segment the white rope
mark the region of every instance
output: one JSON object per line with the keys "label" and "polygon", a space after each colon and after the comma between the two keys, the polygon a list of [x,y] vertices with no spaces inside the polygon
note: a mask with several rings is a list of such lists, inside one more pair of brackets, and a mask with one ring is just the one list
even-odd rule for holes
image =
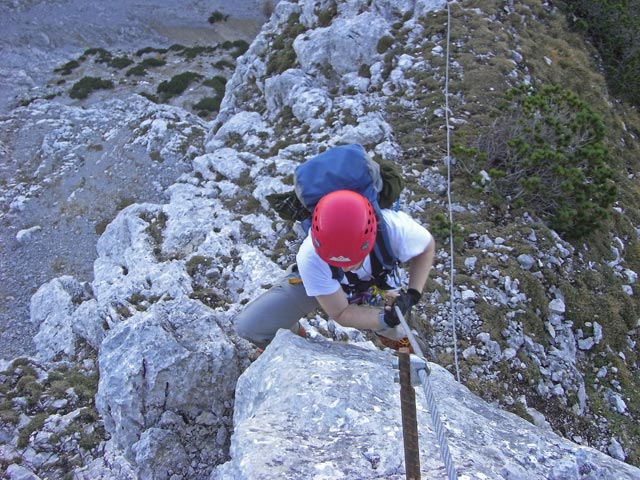
{"label": "white rope", "polygon": [[447,24],[446,47],[445,84],[445,108],[447,163],[447,191],[449,216],[450,252],[450,306],[452,325],[452,330],[454,353],[454,361],[457,381],[460,382],[460,374],[458,358],[457,336],[456,329],[456,311],[454,297],[454,279],[455,275],[454,256],[453,217],[451,190],[451,140],[450,136],[449,105],[449,70],[451,18],[450,5],[450,1],[447,1]]}

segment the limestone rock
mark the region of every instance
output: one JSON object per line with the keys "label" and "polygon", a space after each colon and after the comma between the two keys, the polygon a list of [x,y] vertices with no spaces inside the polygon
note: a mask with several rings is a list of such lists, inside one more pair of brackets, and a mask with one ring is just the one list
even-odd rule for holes
{"label": "limestone rock", "polygon": [[[389,353],[335,342],[306,340],[281,330],[262,355],[241,376],[237,385],[234,431],[231,441],[231,460],[214,470],[210,480],[273,478],[380,478],[401,480],[405,478],[399,387],[394,381],[393,357]],[[488,471],[493,479],[531,478],[584,479],[637,479],[640,470],[593,449],[576,444],[485,402],[455,381],[452,375],[441,367],[431,364],[430,382],[445,430],[453,461],[461,478],[485,478]],[[416,398],[422,478],[446,478],[422,387],[416,387]]]}
{"label": "limestone rock", "polygon": [[[96,406],[104,419],[105,427],[121,450],[131,459],[145,458],[146,469],[151,467],[147,448],[138,443],[148,430],[159,426],[166,412],[174,412],[191,424],[203,412],[212,412],[217,420],[216,424],[196,433],[187,431],[187,427],[171,429],[177,437],[174,441],[185,445],[190,434],[190,441],[206,451],[211,460],[215,460],[219,447],[215,444],[216,428],[229,424],[235,381],[239,374],[239,368],[236,349],[209,309],[198,302],[184,299],[155,304],[147,311],[136,314],[111,330],[102,344],[99,353],[100,377]],[[160,468],[163,461],[171,462],[172,455],[162,455],[152,463],[155,469]]]}

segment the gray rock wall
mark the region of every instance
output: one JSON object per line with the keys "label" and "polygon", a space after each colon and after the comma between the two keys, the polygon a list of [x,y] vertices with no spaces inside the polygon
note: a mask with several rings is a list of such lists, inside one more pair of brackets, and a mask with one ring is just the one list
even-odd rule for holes
{"label": "gray rock wall", "polygon": [[[289,478],[355,479],[372,478],[402,480],[405,476],[399,385],[394,380],[393,356],[389,353],[351,344],[303,339],[287,331],[281,331],[256,362],[242,374],[237,385],[234,431],[231,441],[231,460],[215,470],[210,480],[247,480]],[[480,479],[577,479],[628,480],[640,478],[640,470],[616,460],[596,450],[578,445],[483,401],[454,379],[448,371],[431,363],[430,383],[446,432],[447,441],[459,478]],[[416,386],[416,398],[422,479],[447,478],[422,386]]]}

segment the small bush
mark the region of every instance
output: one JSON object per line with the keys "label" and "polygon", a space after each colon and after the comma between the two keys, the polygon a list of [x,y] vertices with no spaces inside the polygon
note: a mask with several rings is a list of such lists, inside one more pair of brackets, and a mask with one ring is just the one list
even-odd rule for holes
{"label": "small bush", "polygon": [[18,448],[26,448],[29,443],[29,438],[31,434],[42,429],[44,425],[46,419],[48,418],[49,414],[45,412],[40,412],[34,416],[26,426],[20,430],[17,443]]}
{"label": "small bush", "polygon": [[194,46],[192,47],[184,47],[177,51],[178,55],[179,55],[187,59],[191,60],[201,55],[206,54],[213,54],[217,48],[209,46]]}
{"label": "small bush", "polygon": [[227,68],[231,69],[235,67],[236,66],[232,63],[226,60],[220,60],[213,64],[213,66],[221,70],[223,70]]}
{"label": "small bush", "polygon": [[274,5],[272,0],[265,0],[262,7],[262,11],[263,15],[267,18],[270,18],[273,13],[274,9]]}
{"label": "small bush", "polygon": [[279,74],[290,68],[294,67],[296,63],[297,57],[293,47],[293,42],[298,35],[305,31],[305,27],[299,22],[299,14],[291,14],[287,21],[287,25],[279,35],[273,38],[272,44],[272,48],[275,53],[271,55],[267,62],[267,75]]}
{"label": "small bush", "polygon": [[337,15],[337,6],[336,2],[332,2],[326,6],[324,10],[318,10],[317,8],[315,12],[318,18],[318,25],[321,27],[326,27],[330,25],[333,20]]}
{"label": "small bush", "polygon": [[218,93],[224,93],[227,81],[227,79],[221,75],[217,75],[212,78],[207,80],[203,82],[203,85],[214,88]]}
{"label": "small bush", "polygon": [[358,73],[359,76],[365,78],[371,78],[371,75],[370,66],[366,64],[362,64],[359,68]]}
{"label": "small bush", "polygon": [[478,139],[478,166],[488,172],[491,178],[488,188],[516,207],[526,207],[549,221],[550,226],[568,239],[578,239],[600,227],[616,197],[616,188],[612,180],[613,172],[609,166],[610,158],[604,143],[605,129],[600,117],[572,92],[553,86],[535,90],[525,86],[509,91],[506,97],[511,103],[489,131]]}
{"label": "small bush", "polygon": [[142,65],[137,65],[129,69],[125,74],[125,76],[146,76],[147,72],[146,68]]}
{"label": "small bush", "polygon": [[157,89],[157,94],[162,94],[166,98],[182,94],[188,87],[191,83],[204,77],[197,73],[188,71],[175,76],[170,80],[161,82]]}
{"label": "small bush", "polygon": [[69,94],[71,98],[78,99],[86,99],[93,91],[101,89],[110,89],[114,86],[112,81],[103,79],[96,77],[84,77],[73,85]]}
{"label": "small bush", "polygon": [[249,46],[249,45],[246,41],[242,40],[237,40],[233,42],[233,47],[236,49],[233,51],[231,55],[235,58],[236,58],[242,55],[248,50]]}
{"label": "small bush", "polygon": [[150,57],[145,59],[140,62],[140,65],[142,65],[146,67],[158,67],[166,65],[166,61],[162,59],[154,57]]}
{"label": "small bush", "polygon": [[137,56],[141,56],[150,53],[156,53],[163,54],[167,52],[166,48],[145,47],[145,48],[139,50],[135,52],[136,57]]}
{"label": "small bush", "polygon": [[108,63],[112,58],[112,54],[108,51],[103,48],[92,48],[85,50],[83,56],[93,56],[97,55],[95,62],[98,63]]}
{"label": "small bush", "polygon": [[111,59],[108,63],[108,65],[112,67],[118,69],[122,69],[132,64],[133,62],[132,60],[127,57],[118,57]]}
{"label": "small bush", "polygon": [[221,103],[222,97],[217,96],[215,97],[206,97],[202,99],[193,106],[194,110],[208,112],[218,111]]}
{"label": "small bush", "polygon": [[210,24],[214,24],[223,21],[227,21],[229,17],[229,15],[225,15],[219,11],[215,11],[209,16],[208,21]]}
{"label": "small bush", "polygon": [[63,75],[68,75],[72,73],[72,71],[80,66],[80,65],[79,61],[73,60],[66,63],[60,67],[55,69],[54,71],[55,73],[59,73]]}
{"label": "small bush", "polygon": [[141,92],[138,94],[146,98],[154,103],[160,103],[160,101],[158,97],[148,92],[143,92],[145,91]]}
{"label": "small bush", "polygon": [[636,0],[565,0],[563,3],[571,21],[576,29],[586,32],[602,56],[607,80],[614,93],[628,100],[636,105],[640,105],[640,45],[637,40],[640,34],[640,2]]}
{"label": "small bush", "polygon": [[297,58],[296,54],[292,47],[286,50],[282,50],[271,56],[267,64],[267,74],[271,75],[274,74],[279,74],[290,68],[294,68]]}
{"label": "small bush", "polygon": [[384,54],[391,46],[394,42],[394,41],[393,37],[389,36],[384,36],[378,41],[377,46],[377,52],[380,54]]}

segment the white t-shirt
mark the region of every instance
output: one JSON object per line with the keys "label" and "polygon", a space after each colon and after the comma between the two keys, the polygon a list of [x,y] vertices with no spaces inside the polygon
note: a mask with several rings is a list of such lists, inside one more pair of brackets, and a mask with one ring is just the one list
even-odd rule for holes
{"label": "white t-shirt", "polygon": [[[422,253],[432,240],[431,233],[405,213],[386,209],[381,212],[387,227],[390,247],[400,262],[405,262]],[[330,266],[319,257],[312,243],[311,237],[309,234],[303,242],[296,257],[297,266],[307,294],[311,296],[328,295],[335,293],[340,287],[340,283],[333,278]],[[371,252],[359,269],[352,272],[365,281],[372,278],[372,271],[370,258]],[[347,283],[346,277],[342,279],[343,283]]]}

